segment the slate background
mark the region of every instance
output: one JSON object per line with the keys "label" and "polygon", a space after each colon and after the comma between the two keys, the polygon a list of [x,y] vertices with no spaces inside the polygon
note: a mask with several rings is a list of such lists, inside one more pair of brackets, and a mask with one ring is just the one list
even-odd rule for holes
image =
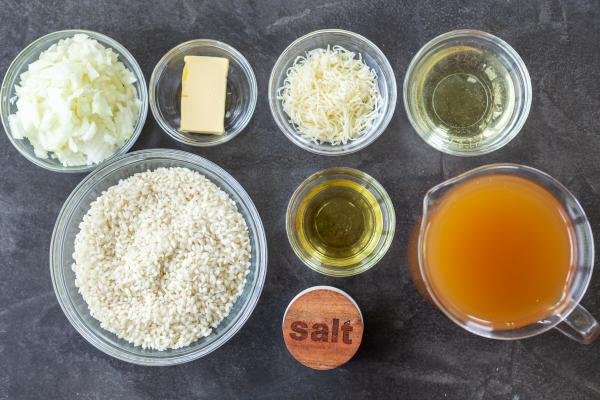
{"label": "slate background", "polygon": [[[177,44],[193,38],[213,38],[229,43],[244,53],[256,71],[260,95],[255,114],[247,129],[231,142],[215,148],[199,149],[178,144],[161,131],[150,114],[135,149],[162,147],[176,148],[202,155],[227,169],[246,188],[261,214],[268,236],[270,262],[266,284],[257,308],[243,329],[217,352],[189,364],[161,369],[130,365],[108,357],[88,344],[69,324],[58,305],[52,289],[47,259],[52,228],[62,203],[83,176],[48,172],[29,163],[0,134],[0,399],[185,399],[200,398],[293,399],[332,398],[473,399],[600,399],[600,342],[584,347],[553,331],[524,341],[504,342],[483,339],[461,330],[418,296],[406,271],[406,245],[409,233],[419,216],[422,194],[436,183],[477,166],[494,162],[516,162],[540,168],[559,179],[579,198],[595,230],[600,233],[600,183],[598,121],[600,114],[600,3],[596,1],[332,1],[205,1],[0,1],[0,6],[0,74],[23,47],[40,36],[59,29],[84,28],[100,31],[122,43],[135,56],[148,79],[159,57]],[[313,155],[292,145],[276,127],[270,115],[266,93],[270,71],[278,55],[292,40],[315,29],[339,27],[365,35],[383,49],[395,70],[400,90],[407,65],[418,49],[436,35],[458,28],[477,28],[498,35],[516,48],[529,68],[533,85],[533,105],[527,122],[519,136],[500,151],[482,157],[460,158],[443,155],[427,146],[409,126],[400,95],[394,119],[380,140],[356,154],[337,158]],[[338,165],[359,168],[377,178],[391,194],[397,214],[397,235],[389,252],[377,267],[358,277],[343,279],[326,278],[304,267],[291,251],[284,230],[285,207],[292,192],[303,179],[319,169]],[[317,373],[298,364],[287,353],[279,332],[282,314],[290,299],[300,290],[318,284],[330,284],[348,291],[361,306],[366,322],[366,337],[355,359],[338,370]],[[600,318],[600,273],[596,274],[582,303]]]}

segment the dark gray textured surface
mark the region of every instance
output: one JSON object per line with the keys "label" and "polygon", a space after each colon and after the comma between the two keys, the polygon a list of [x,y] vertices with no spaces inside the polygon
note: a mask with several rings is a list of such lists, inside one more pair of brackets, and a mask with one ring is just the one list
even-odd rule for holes
{"label": "dark gray textured surface", "polygon": [[[600,344],[581,346],[554,332],[523,341],[501,342],[483,339],[460,330],[418,296],[406,271],[406,245],[411,228],[419,216],[421,197],[431,185],[476,166],[499,161],[524,163],[542,169],[559,179],[579,198],[600,238],[600,139],[598,130],[600,111],[600,3],[593,1],[500,1],[320,2],[292,1],[212,2],[188,1],[0,1],[0,74],[23,47],[43,34],[60,29],[85,28],[100,31],[123,43],[137,59],[148,80],[154,65],[165,52],[180,42],[195,38],[213,38],[229,43],[246,55],[258,75],[259,99],[254,117],[247,129],[234,140],[217,148],[197,149],[177,144],[159,129],[151,114],[134,149],[158,147],[178,148],[201,155],[223,166],[243,185],[255,202],[267,231],[270,261],[266,285],[257,308],[245,326],[228,344],[209,356],[186,365],[164,368],[139,367],[110,358],[89,345],[68,323],[56,301],[51,284],[48,265],[50,235],[60,206],[83,176],[51,173],[34,166],[16,152],[4,135],[0,135],[0,399],[102,399],[281,398],[526,399],[600,399]],[[378,141],[355,155],[333,158],[313,155],[293,146],[276,128],[269,111],[266,92],[271,67],[286,45],[301,35],[326,26],[344,28],[363,34],[382,48],[395,70],[400,90],[407,65],[416,51],[432,37],[453,29],[469,27],[489,31],[508,41],[525,60],[533,81],[533,106],[523,132],[505,148],[486,156],[467,159],[441,155],[421,141],[409,125],[400,99],[391,125]],[[397,212],[397,235],[388,254],[378,266],[361,276],[345,279],[327,278],[305,268],[290,250],[284,231],[284,213],[290,194],[303,179],[320,168],[338,165],[359,168],[377,178],[391,194]],[[361,306],[366,322],[366,337],[355,359],[340,369],[327,372],[312,372],[289,357],[280,336],[281,316],[288,302],[299,291],[315,284],[330,284],[348,291]],[[600,273],[595,274],[583,304],[600,318]]]}

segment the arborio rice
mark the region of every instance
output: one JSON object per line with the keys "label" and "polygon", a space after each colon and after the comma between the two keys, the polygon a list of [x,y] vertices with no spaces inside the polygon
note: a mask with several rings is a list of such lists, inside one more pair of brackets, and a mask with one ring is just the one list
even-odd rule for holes
{"label": "arborio rice", "polygon": [[199,173],[183,168],[160,168],[155,170],[136,174],[111,187],[93,202],[79,227],[81,231],[76,235],[73,269],[76,275],[75,283],[88,305],[91,315],[98,320],[103,328],[138,346],[160,350],[183,347],[209,334],[228,314],[244,286],[249,267],[250,249],[248,229],[234,202],[228,195]]}

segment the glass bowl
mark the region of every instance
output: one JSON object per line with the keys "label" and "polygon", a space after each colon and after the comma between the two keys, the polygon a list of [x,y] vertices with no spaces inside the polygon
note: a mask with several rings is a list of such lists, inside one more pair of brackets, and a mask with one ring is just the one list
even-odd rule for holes
{"label": "glass bowl", "polygon": [[[489,153],[500,148],[505,145],[517,135],[525,123],[530,109],[532,98],[532,88],[529,73],[522,59],[512,47],[504,41],[497,37],[485,32],[474,30],[457,30],[440,35],[423,46],[412,59],[405,76],[403,94],[407,116],[413,127],[424,141],[436,149],[448,154],[462,156],[475,156]],[[448,134],[446,130],[436,125],[428,119],[419,117],[424,105],[417,95],[418,90],[423,84],[421,77],[432,68],[431,62],[441,55],[443,51],[457,46],[466,46],[480,52],[493,54],[508,72],[508,80],[513,88],[505,94],[509,99],[506,109],[495,117],[502,121],[499,129],[490,129],[474,142],[470,138],[457,139]]]}
{"label": "glass bowl", "polygon": [[20,82],[20,75],[28,69],[29,64],[38,59],[41,53],[60,40],[71,37],[76,34],[85,34],[96,40],[105,47],[110,48],[117,53],[124,66],[133,72],[137,80],[134,85],[141,103],[140,111],[131,137],[110,157],[100,163],[105,163],[118,156],[127,152],[133,145],[139,136],[146,120],[148,105],[148,96],[145,78],[138,64],[129,51],[116,41],[107,36],[97,32],[85,30],[74,29],[54,32],[37,39],[20,52],[10,65],[4,77],[0,91],[0,113],[3,126],[8,138],[17,150],[30,161],[39,166],[51,171],[76,173],[87,172],[96,168],[98,164],[75,166],[63,166],[58,160],[50,158],[43,159],[36,156],[32,146],[27,139],[13,139],[7,117],[17,111],[15,87]]}
{"label": "glass bowl", "polygon": [[[271,112],[276,123],[289,140],[298,146],[313,153],[325,155],[340,155],[354,153],[366,147],[378,138],[384,131],[392,118],[396,104],[397,90],[395,77],[391,65],[381,50],[373,43],[364,37],[352,32],[336,29],[328,29],[315,31],[299,38],[292,43],[285,49],[276,62],[270,76],[268,94]],[[361,54],[365,63],[377,73],[379,90],[383,100],[380,112],[372,127],[358,138],[345,144],[333,145],[326,143],[316,143],[302,137],[297,133],[283,109],[281,101],[277,99],[277,90],[282,86],[288,71],[297,57],[304,56],[306,52],[318,48],[325,48],[328,46],[339,45],[350,51],[356,52]]]}
{"label": "glass bowl", "polygon": [[[355,169],[342,167],[334,167],[317,172],[306,179],[294,192],[289,202],[286,214],[286,230],[289,242],[294,252],[306,266],[325,275],[337,277],[344,277],[356,275],[365,272],[377,264],[387,252],[393,240],[396,224],[394,207],[389,196],[380,183],[366,173]],[[341,266],[335,266],[333,262],[328,264],[323,262],[308,252],[301,244],[301,239],[296,226],[296,218],[303,200],[316,186],[325,182],[340,179],[349,180],[355,182],[370,192],[379,205],[382,215],[382,230],[381,235],[371,252],[362,259],[350,265]]]}
{"label": "glass bowl", "polygon": [[[231,46],[218,41],[206,39],[197,39],[180,44],[165,54],[156,65],[150,79],[149,89],[150,105],[154,117],[163,130],[174,139],[188,145],[202,147],[214,146],[227,142],[239,134],[248,124],[254,112],[257,100],[257,83],[252,67],[243,55]],[[185,55],[224,57],[229,59],[229,69],[227,81],[225,124],[225,133],[221,135],[211,134],[192,133],[180,131],[181,83]]]}
{"label": "glass bowl", "polygon": [[[83,179],[66,200],[58,216],[52,236],[50,255],[50,268],[53,285],[59,303],[67,318],[78,332],[95,347],[107,354],[121,360],[136,364],[158,366],[184,363],[205,356],[218,348],[230,339],[244,324],[252,313],[262,291],[267,269],[267,248],[265,232],[258,212],[248,195],[235,179],[217,165],[199,156],[177,150],[153,149],[133,152],[115,159],[111,162],[97,169]],[[223,190],[235,201],[248,226],[251,246],[251,263],[245,286],[229,314],[213,331],[209,336],[202,338],[186,347],[173,350],[158,351],[135,346],[100,327],[100,323],[90,315],[87,305],[75,285],[75,275],[71,268],[73,262],[74,240],[79,230],[79,224],[89,209],[90,203],[109,187],[136,173],[155,169],[161,167],[184,167],[201,173]]]}

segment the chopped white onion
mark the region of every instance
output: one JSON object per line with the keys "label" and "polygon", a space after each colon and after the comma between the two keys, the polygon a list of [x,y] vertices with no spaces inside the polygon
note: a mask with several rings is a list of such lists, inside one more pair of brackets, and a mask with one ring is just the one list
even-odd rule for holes
{"label": "chopped white onion", "polygon": [[32,145],[38,158],[56,158],[65,166],[90,165],[98,163],[112,155],[132,136],[141,106],[134,84],[137,80],[134,74],[118,60],[118,54],[84,34],[77,34],[70,38],[63,39],[40,54],[40,58],[30,64],[27,71],[21,74],[19,85],[15,87],[17,112],[9,116],[10,131],[15,139],[27,138]]}

